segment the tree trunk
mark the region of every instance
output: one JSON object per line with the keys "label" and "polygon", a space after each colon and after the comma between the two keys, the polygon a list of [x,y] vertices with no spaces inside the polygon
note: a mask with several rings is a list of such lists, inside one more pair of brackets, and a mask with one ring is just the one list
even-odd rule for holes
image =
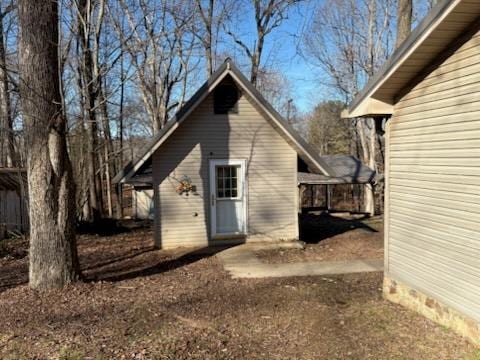
{"label": "tree trunk", "polygon": [[78,35],[82,51],[82,64],[80,76],[83,77],[84,109],[87,131],[88,160],[87,165],[89,193],[89,200],[91,217],[90,221],[97,221],[102,215],[103,208],[102,204],[101,181],[100,182],[99,162],[98,126],[97,117],[95,109],[98,92],[97,80],[94,76],[93,67],[93,57],[89,32],[91,16],[91,5],[90,0],[81,0],[78,5],[79,17]]}
{"label": "tree trunk", "polygon": [[29,281],[32,288],[43,289],[59,287],[76,280],[80,276],[75,237],[75,194],[72,176],[72,170],[66,143],[66,123],[61,106],[58,48],[59,35],[58,30],[58,3],[50,0],[18,0],[18,12],[20,27],[19,60],[20,78],[19,87],[27,144],[27,161],[29,192],[30,220]]}
{"label": "tree trunk", "polygon": [[[369,14],[368,25],[368,64],[367,62],[368,67],[367,72],[369,77],[372,77],[375,71],[375,47],[374,45],[376,29],[377,9],[377,5],[376,0],[370,0],[368,7]],[[366,119],[360,121],[368,121],[373,123],[373,125],[368,133],[368,142],[363,139],[362,143],[362,147],[368,147],[368,151],[365,152],[365,163],[372,169],[376,169],[376,161],[375,157],[376,153],[376,138],[375,119]],[[373,216],[375,212],[374,189],[372,184],[365,184],[364,195],[364,211]],[[363,125],[362,130],[365,137],[367,127]]]}
{"label": "tree trunk", "polygon": [[115,174],[117,169],[116,168],[114,160],[112,156],[114,152],[110,126],[110,123],[107,105],[107,99],[105,93],[104,87],[100,81],[99,85],[101,86],[100,92],[101,103],[100,107],[102,115],[103,130],[104,136],[104,153],[105,169],[105,173],[107,196],[107,203],[108,215],[111,219],[113,216],[113,211],[112,192],[111,187],[110,180]]}
{"label": "tree trunk", "polygon": [[207,57],[207,71],[209,72],[209,76],[212,75],[215,70],[214,68],[214,64],[213,41],[213,13],[215,4],[215,0],[210,0],[209,5],[208,15],[207,34],[207,45],[206,49]]}
{"label": "tree trunk", "polygon": [[209,0],[208,5],[208,9],[205,10],[202,5],[202,0],[197,0],[197,6],[202,20],[205,27],[205,31],[204,38],[200,40],[203,45],[206,59],[206,65],[207,79],[213,74],[214,70],[213,37],[213,13],[215,5],[215,0]]}
{"label": "tree trunk", "polygon": [[250,81],[255,87],[257,86],[258,74],[259,67],[258,62],[258,56],[255,54],[251,59],[251,64],[252,62]]}
{"label": "tree trunk", "polygon": [[[365,122],[365,119],[357,120],[357,133],[359,138],[361,151],[361,158],[363,163],[371,166],[373,160],[373,168],[375,168],[375,161],[374,152],[372,155],[371,153],[374,149],[374,147],[372,151],[371,144],[371,136],[368,140],[367,138]],[[364,200],[363,202],[364,212],[374,215],[374,200],[373,187],[370,185],[366,185],[364,189]]]}
{"label": "tree trunk", "polygon": [[257,33],[258,39],[258,43],[254,53],[251,59],[251,65],[252,63],[250,82],[257,88],[257,84],[260,66],[261,57],[263,50],[265,36],[264,31],[263,29],[259,28]]}
{"label": "tree trunk", "polygon": [[[124,165],[124,158],[123,154],[124,150],[124,139],[123,135],[124,131],[124,94],[125,84],[124,61],[123,52],[120,59],[120,100],[118,132],[119,139],[118,164],[117,169],[121,169]],[[115,188],[116,192],[116,214],[118,219],[123,219],[123,201],[122,184],[118,183]],[[123,44],[123,32],[120,37]]]}
{"label": "tree trunk", "polygon": [[397,7],[397,29],[396,48],[398,48],[409,35],[411,31],[412,19],[412,13],[413,9],[412,0],[398,0]]}
{"label": "tree trunk", "polygon": [[207,42],[208,44],[205,48],[205,52],[207,63],[207,69],[206,69],[208,77],[207,78],[207,79],[212,75],[214,71],[213,64],[213,57],[211,41],[211,36],[209,33]]}
{"label": "tree trunk", "polygon": [[9,89],[6,59],[6,52],[4,39],[3,20],[3,13],[0,16],[0,167],[12,167],[16,166],[14,139]]}
{"label": "tree trunk", "polygon": [[377,12],[377,7],[376,0],[370,0],[368,8],[369,9],[368,32],[368,39],[367,43],[368,51],[368,59],[367,68],[368,78],[372,77],[375,71],[375,34],[377,30],[376,28]]}

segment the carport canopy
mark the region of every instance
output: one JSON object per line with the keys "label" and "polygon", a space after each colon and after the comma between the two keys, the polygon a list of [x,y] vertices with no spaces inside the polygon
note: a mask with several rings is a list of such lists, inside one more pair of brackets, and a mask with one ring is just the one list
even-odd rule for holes
{"label": "carport canopy", "polygon": [[375,184],[383,178],[377,172],[364,164],[358,159],[350,155],[329,155],[320,157],[332,169],[336,176],[327,176],[320,174],[303,171],[298,171],[298,185],[327,185],[350,184]]}

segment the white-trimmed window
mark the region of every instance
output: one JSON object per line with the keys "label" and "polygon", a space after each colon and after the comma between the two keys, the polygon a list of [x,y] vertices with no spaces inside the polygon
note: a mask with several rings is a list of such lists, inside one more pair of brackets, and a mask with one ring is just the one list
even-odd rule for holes
{"label": "white-trimmed window", "polygon": [[217,195],[217,199],[231,199],[240,197],[238,183],[238,177],[240,169],[239,165],[224,165],[220,166],[216,166]]}

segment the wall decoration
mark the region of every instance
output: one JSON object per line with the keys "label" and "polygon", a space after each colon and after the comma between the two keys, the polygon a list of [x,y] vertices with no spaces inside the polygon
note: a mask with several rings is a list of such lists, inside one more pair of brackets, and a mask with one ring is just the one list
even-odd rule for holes
{"label": "wall decoration", "polygon": [[191,180],[188,176],[184,175],[183,175],[181,179],[177,181],[180,183],[177,185],[176,190],[179,195],[185,194],[188,196],[190,192],[194,192],[196,187],[193,185]]}

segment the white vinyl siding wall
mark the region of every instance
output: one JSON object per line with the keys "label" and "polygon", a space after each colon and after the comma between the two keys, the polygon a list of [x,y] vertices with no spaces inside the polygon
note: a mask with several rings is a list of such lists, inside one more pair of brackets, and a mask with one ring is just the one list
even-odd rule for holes
{"label": "white vinyl siding wall", "polygon": [[[209,175],[209,159],[232,159],[247,160],[247,224],[249,239],[256,238],[264,240],[275,239],[294,239],[298,237],[297,202],[297,153],[260,113],[244,95],[239,99],[238,114],[219,115],[213,113],[213,96],[208,96],[204,102],[193,112],[153,155],[153,165],[156,208],[155,229],[157,240],[162,247],[171,247],[189,245],[208,245],[210,232]],[[178,182],[184,175],[188,176],[196,188],[196,194],[178,195],[176,189]]]}
{"label": "white vinyl siding wall", "polygon": [[388,275],[412,286],[480,322],[480,46],[480,33],[473,37],[396,103],[394,114],[389,125],[387,171],[388,177],[386,240],[386,267]]}

